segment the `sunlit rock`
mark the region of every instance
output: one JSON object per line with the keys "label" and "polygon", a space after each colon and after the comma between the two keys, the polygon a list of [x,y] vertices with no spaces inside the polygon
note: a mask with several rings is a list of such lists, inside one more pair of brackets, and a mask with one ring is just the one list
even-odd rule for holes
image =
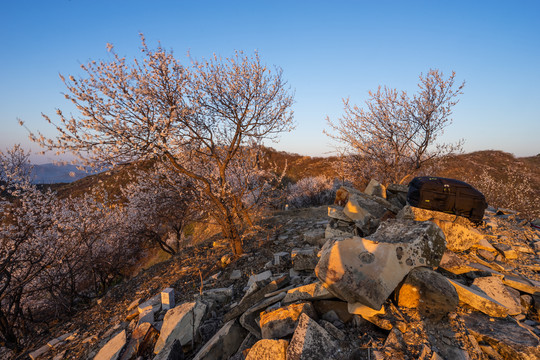
{"label": "sunlit rock", "polygon": [[94,358],[94,360],[116,360],[119,356],[126,343],[126,334],[125,329],[116,335],[110,340],[102,347]]}
{"label": "sunlit rock", "polygon": [[286,354],[289,343],[287,340],[262,339],[253,345],[250,350],[245,360],[286,360]]}
{"label": "sunlit rock", "polygon": [[288,290],[286,295],[284,299],[283,298],[283,303],[290,303],[301,300],[307,300],[311,301],[314,300],[329,299],[335,296],[329,292],[327,287],[321,282],[317,281],[317,282],[305,285]]}
{"label": "sunlit rock", "polygon": [[260,325],[263,338],[267,339],[274,338],[281,338],[293,333],[301,314],[307,314],[310,318],[314,318],[316,315],[315,311],[311,303],[302,303],[298,304],[293,304],[267,312],[262,312],[260,315]]}
{"label": "sunlit rock", "polygon": [[462,302],[470,306],[475,309],[480,311],[490,316],[497,317],[506,317],[508,314],[508,309],[484,293],[480,291],[475,289],[459,283],[455,281],[448,279],[448,280],[455,288],[458,294],[460,302]]}
{"label": "sunlit rock", "polygon": [[423,316],[436,319],[440,319],[449,313],[455,311],[459,303],[459,298],[455,289],[444,276],[428,268],[422,267],[412,269],[397,292],[398,304],[401,307],[413,308],[418,310]]}
{"label": "sunlit rock", "polygon": [[329,207],[328,205],[328,216],[331,218],[348,222],[353,222],[353,220],[347,216],[344,212],[344,210],[343,206],[334,205],[330,205]]}
{"label": "sunlit rock", "polygon": [[431,220],[442,229],[443,233],[444,232],[447,244],[447,248],[452,251],[458,252],[467,250],[477,244],[481,240],[483,239],[483,235],[477,230],[467,225],[464,225],[457,222],[443,220],[435,218]]}
{"label": "sunlit rock", "polygon": [[508,315],[516,315],[521,313],[520,292],[504,285],[500,277],[492,276],[487,277],[481,277],[474,279],[473,284],[479,288],[490,297],[508,309]]}

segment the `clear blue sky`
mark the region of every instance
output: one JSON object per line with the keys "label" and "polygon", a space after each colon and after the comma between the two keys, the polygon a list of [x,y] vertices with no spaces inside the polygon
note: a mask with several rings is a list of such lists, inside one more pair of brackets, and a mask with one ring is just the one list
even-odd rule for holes
{"label": "clear blue sky", "polygon": [[[277,149],[313,156],[325,155],[332,151],[331,141],[321,132],[327,127],[326,116],[336,120],[343,112],[342,98],[349,97],[353,103],[361,104],[367,99],[367,92],[380,84],[404,90],[415,91],[419,73],[437,68],[448,74],[454,69],[458,82],[466,80],[466,86],[453,115],[454,123],[447,129],[443,140],[452,142],[464,137],[466,151],[497,149],[513,153],[519,157],[540,154],[540,1],[534,1],[258,1],[198,1],[50,0],[44,1],[2,0],[0,15],[0,147],[4,149],[17,142],[37,150],[27,139],[27,131],[17,125],[17,118],[23,119],[31,130],[40,130],[49,135],[55,135],[39,114],[54,115],[56,108],[71,110],[61,93],[65,90],[58,75],[81,74],[79,64],[107,58],[106,43],[114,44],[116,52],[129,58],[139,55],[140,40],[138,34],[142,31],[151,47],[160,43],[184,60],[188,50],[195,58],[208,57],[214,53],[228,57],[235,50],[258,51],[265,64],[280,66],[296,95],[294,109],[297,126],[294,132],[283,136],[279,143],[270,145]],[[53,158],[47,157],[36,162],[48,162]]]}

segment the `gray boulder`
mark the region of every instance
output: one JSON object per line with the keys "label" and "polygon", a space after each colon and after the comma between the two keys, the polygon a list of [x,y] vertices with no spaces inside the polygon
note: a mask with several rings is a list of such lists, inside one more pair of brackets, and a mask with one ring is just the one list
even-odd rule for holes
{"label": "gray boulder", "polygon": [[315,270],[317,277],[328,286],[328,290],[337,297],[351,303],[359,302],[375,309],[379,309],[387,298],[408,273],[414,268],[421,266],[437,267],[445,250],[444,234],[436,225],[430,222],[415,222],[411,220],[390,220],[382,223],[377,232],[366,238],[354,237],[325,244],[320,253],[320,260]]}

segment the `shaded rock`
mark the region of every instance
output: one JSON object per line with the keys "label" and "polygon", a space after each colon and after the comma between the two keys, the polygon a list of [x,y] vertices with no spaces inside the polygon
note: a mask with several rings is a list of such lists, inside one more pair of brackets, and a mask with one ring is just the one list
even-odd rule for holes
{"label": "shaded rock", "polygon": [[519,326],[514,320],[508,319],[498,319],[500,318],[490,319],[485,315],[478,313],[471,313],[462,316],[468,329],[476,338],[480,342],[487,343],[501,355],[504,359],[524,359],[531,360],[540,358],[540,342],[537,337],[532,334],[527,330]]}
{"label": "shaded rock", "polygon": [[154,360],[184,360],[184,353],[182,347],[179,340],[175,340],[175,341],[168,345],[157,355],[152,359]]}
{"label": "shaded rock", "polygon": [[241,315],[240,320],[240,324],[259,340],[263,337],[261,333],[260,322],[260,316],[261,310],[267,308],[272,305],[277,303],[285,297],[285,293],[279,293],[274,296],[269,298],[265,298],[261,301],[247,310]]}
{"label": "shaded rock", "polygon": [[240,279],[242,276],[242,271],[237,269],[232,271],[229,278],[231,279],[229,280],[233,280]]}
{"label": "shaded rock", "polygon": [[155,314],[161,310],[161,294],[157,294],[148,300],[138,305],[138,310],[140,314],[149,309],[152,309]]}
{"label": "shaded rock", "polygon": [[325,241],[325,233],[324,229],[311,229],[313,230],[306,231],[303,235],[304,241],[314,246],[315,246],[319,247],[323,245]]}
{"label": "shaded rock", "polygon": [[137,326],[139,326],[143,323],[148,323],[152,324],[154,321],[154,312],[152,308],[150,306],[149,308],[145,308],[147,309],[141,313],[140,313],[138,321]]}
{"label": "shaded rock", "polygon": [[349,237],[354,234],[353,233],[345,230],[345,229],[334,228],[331,224],[328,224],[325,230],[325,239],[329,239],[331,238],[338,237],[342,238],[345,237]]}
{"label": "shaded rock", "polygon": [[[367,224],[372,219],[376,217],[370,213],[363,205],[364,205],[360,199],[364,199],[362,197],[354,196],[350,196],[348,201],[343,210],[345,215],[361,226]],[[379,205],[375,202],[373,202],[373,205],[378,207]]]}
{"label": "shaded rock", "polygon": [[519,258],[517,253],[511,246],[507,244],[500,243],[498,244],[493,244],[493,245],[505,258],[509,260],[515,259]]}
{"label": "shaded rock", "polygon": [[194,339],[201,321],[206,311],[207,306],[201,302],[197,301],[182,304],[172,309],[168,310],[163,320],[160,335],[157,341],[154,349],[154,353],[157,354],[165,347],[174,342],[174,340],[179,340],[181,345],[183,346],[189,343]]}
{"label": "shaded rock", "polygon": [[474,279],[473,284],[479,288],[490,297],[508,309],[508,315],[516,315],[521,313],[520,295],[519,291],[506,286],[505,286],[500,278],[495,276],[491,276],[489,277],[482,277]]}
{"label": "shaded rock", "polygon": [[272,275],[272,272],[270,270],[254,275],[250,276],[250,277],[246,286],[249,287],[256,282],[262,281],[268,279],[270,279]]}
{"label": "shaded rock", "polygon": [[124,329],[110,340],[102,347],[94,358],[94,360],[116,360],[119,356],[126,343],[126,333]]}
{"label": "shaded rock", "polygon": [[34,360],[50,351],[51,348],[46,344],[31,352],[30,353],[29,355],[30,359]]}
{"label": "shaded rock", "polygon": [[298,271],[307,270],[312,270],[316,267],[318,260],[317,254],[318,248],[313,247],[311,248],[306,248],[300,249],[296,248],[291,251],[291,257],[293,265],[294,270]]}
{"label": "shaded rock", "polygon": [[399,207],[403,207],[406,205],[407,201],[408,186],[400,184],[390,184],[386,189],[386,199],[393,204]]}
{"label": "shaded rock", "polygon": [[312,318],[316,317],[315,311],[311,303],[302,303],[298,304],[292,304],[282,308],[267,312],[262,312],[260,315],[260,325],[262,337],[266,339],[275,338],[281,338],[293,333],[301,314],[305,314]]}
{"label": "shaded rock", "polygon": [[533,304],[529,312],[530,315],[532,319],[537,321],[540,322],[540,293],[537,293],[532,295],[533,300]]}
{"label": "shaded rock", "polygon": [[334,313],[338,317],[340,321],[344,323],[348,323],[353,317],[353,315],[349,313],[348,308],[348,303],[343,301],[333,300],[319,300],[312,303],[317,313],[321,318],[325,318],[325,314],[330,312]]}
{"label": "shaded rock", "polygon": [[364,193],[370,195],[377,196],[381,198],[385,198],[386,200],[386,187],[381,184],[377,181],[373,179],[371,179],[364,191]]}
{"label": "shaded rock", "polygon": [[317,281],[317,282],[305,285],[288,290],[286,295],[282,302],[286,304],[301,300],[318,300],[334,298],[334,295],[329,292],[327,286],[321,282]]}
{"label": "shaded rock", "polygon": [[303,360],[326,359],[339,359],[340,349],[337,343],[329,333],[306,314],[301,314],[299,321],[293,336],[287,349],[287,360]]}
{"label": "shaded rock", "polygon": [[267,294],[277,290],[287,285],[290,281],[290,277],[286,275],[278,279],[272,281],[260,289],[251,294],[246,296],[242,299],[238,305],[225,314],[224,319],[226,322],[235,318],[239,316],[254,305],[263,299],[265,296]]}
{"label": "shaded rock", "polygon": [[336,339],[341,341],[345,340],[346,336],[343,331],[340,330],[330,322],[322,319],[320,325],[331,335]]}
{"label": "shaded rock", "polygon": [[234,294],[232,286],[228,288],[221,288],[211,289],[203,291],[202,296],[204,298],[210,299],[221,305],[228,303],[232,298]]}
{"label": "shaded rock", "polygon": [[455,289],[443,275],[439,274],[428,268],[422,267],[412,269],[397,292],[398,305],[402,307],[415,308],[425,317],[440,319],[450,312],[455,311],[459,303],[459,298]]}
{"label": "shaded rock", "polygon": [[532,296],[526,294],[520,296],[520,303],[522,311],[522,313],[527,314],[530,310],[532,306],[533,302],[533,300]]}
{"label": "shaded rock", "polygon": [[245,360],[286,360],[286,354],[289,343],[287,340],[282,340],[262,339],[253,345],[248,354]]}
{"label": "shaded rock", "polygon": [[386,299],[411,269],[421,266],[438,266],[445,249],[444,233],[432,222],[417,222],[405,220],[389,220],[382,223],[377,232],[366,238],[354,237],[336,241],[324,246],[320,253],[321,257],[315,271],[318,278],[328,286],[329,291],[339,298],[351,303],[359,302],[378,310]]}
{"label": "shaded rock", "polygon": [[247,331],[240,326],[236,320],[231,320],[224,325],[201,349],[193,359],[194,360],[226,360],[235,353],[243,341],[247,334]]}
{"label": "shaded rock", "polygon": [[129,360],[134,359],[138,356],[142,356],[144,355],[151,354],[153,348],[156,341],[159,336],[159,332],[149,323],[145,322],[138,326],[134,331],[131,336],[131,338],[126,347],[126,349],[122,355],[121,360]]}
{"label": "shaded rock", "polygon": [[404,359],[402,360],[408,359],[405,341],[404,341],[402,332],[396,328],[392,328],[384,344],[384,349],[385,355],[389,356],[389,358],[394,359]]}
{"label": "shaded rock", "polygon": [[452,280],[448,279],[448,280],[455,288],[458,294],[460,301],[474,308],[491,316],[496,317],[506,317],[508,314],[508,309],[496,301],[480,291],[464,285],[458,283]]}
{"label": "shaded rock", "polygon": [[290,253],[286,252],[279,252],[274,254],[274,259],[273,264],[275,265],[279,265],[287,261],[290,257]]}
{"label": "shaded rock", "polygon": [[478,249],[477,252],[478,255],[487,261],[494,261],[495,259],[495,254],[492,253],[492,252],[482,249]]}

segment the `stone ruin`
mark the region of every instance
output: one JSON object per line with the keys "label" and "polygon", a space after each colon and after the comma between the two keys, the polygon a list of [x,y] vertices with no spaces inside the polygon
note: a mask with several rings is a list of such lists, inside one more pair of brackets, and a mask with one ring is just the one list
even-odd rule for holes
{"label": "stone ruin", "polygon": [[[92,354],[94,359],[163,359],[270,359],[274,360],[321,359],[540,359],[540,231],[513,211],[488,208],[482,225],[476,227],[465,218],[411,207],[406,204],[407,186],[392,185],[385,189],[373,180],[364,193],[349,187],[343,187],[337,192],[335,204],[328,207],[329,220],[325,222],[326,228],[313,228],[303,233],[303,242],[288,252],[276,252],[267,265],[268,270],[248,277],[244,294],[235,294],[233,287],[205,290],[194,301],[175,304],[174,289],[169,288],[147,301],[135,300],[126,310],[129,327],[112,329],[109,340]],[[224,310],[215,330],[209,329],[207,318],[219,310]],[[50,344],[29,355],[33,360],[46,352]],[[271,269],[285,264],[290,266],[289,271],[276,273]],[[239,279],[246,275],[236,268],[229,277]],[[203,334],[209,334],[207,340],[202,343]]]}

